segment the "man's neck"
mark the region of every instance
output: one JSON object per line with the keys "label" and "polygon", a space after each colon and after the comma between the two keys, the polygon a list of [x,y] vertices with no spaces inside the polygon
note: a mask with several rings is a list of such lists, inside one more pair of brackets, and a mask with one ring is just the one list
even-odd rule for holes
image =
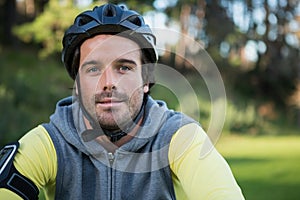
{"label": "man's neck", "polygon": [[[109,152],[115,152],[116,149],[130,141],[137,133],[139,129],[142,124],[143,118],[143,116],[142,116],[131,131],[126,135],[120,139],[114,142],[111,142],[110,137],[109,137],[106,135],[101,135],[96,138],[96,141],[100,144]],[[87,119],[83,116],[85,125],[86,125],[87,129],[92,129],[92,127]]]}

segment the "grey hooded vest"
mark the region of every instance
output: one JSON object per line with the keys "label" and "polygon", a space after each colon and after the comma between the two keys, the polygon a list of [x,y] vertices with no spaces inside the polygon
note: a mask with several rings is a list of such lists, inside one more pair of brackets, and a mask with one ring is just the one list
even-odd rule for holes
{"label": "grey hooded vest", "polygon": [[54,144],[56,150],[58,161],[58,168],[56,182],[56,199],[61,200],[75,199],[92,200],[141,200],[161,200],[176,199],[174,191],[168,157],[169,144],[173,134],[181,127],[186,124],[194,122],[192,119],[180,113],[168,109],[163,101],[155,101],[149,96],[145,108],[145,112],[144,121],[137,134],[133,139],[116,150],[113,154],[107,151],[98,143],[94,140],[85,143],[80,134],[86,129],[82,119],[82,113],[76,101],[71,96],[58,102],[55,113],[50,118],[50,122],[44,125],[50,136]]}

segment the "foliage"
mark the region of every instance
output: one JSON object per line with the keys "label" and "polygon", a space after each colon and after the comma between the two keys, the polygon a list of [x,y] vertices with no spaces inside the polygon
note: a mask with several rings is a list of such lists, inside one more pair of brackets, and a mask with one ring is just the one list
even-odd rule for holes
{"label": "foliage", "polygon": [[[300,36],[299,29],[295,24],[299,24],[299,1],[290,1],[286,0],[278,1],[248,1],[244,0],[238,1],[230,0],[216,1],[218,0],[204,1],[186,1],[178,0],[176,6],[172,5],[163,10],[173,20],[180,22],[180,32],[188,34],[196,40],[204,43],[207,50],[226,77],[227,73],[232,73],[229,80],[234,87],[235,91],[246,96],[250,99],[254,96],[261,101],[272,101],[281,108],[285,108],[290,106],[288,100],[291,95],[296,92],[296,86],[300,78],[299,55]],[[183,66],[176,66],[179,68]]]}
{"label": "foliage", "polygon": [[260,128],[260,118],[256,112],[256,109],[254,105],[247,105],[241,108],[239,108],[231,103],[232,102],[228,102],[227,110],[226,121],[225,127],[228,131],[242,134],[243,133],[251,134],[251,131],[254,135]]}
{"label": "foliage", "polygon": [[76,15],[81,11],[86,9],[88,9],[84,7],[80,8],[74,5],[72,0],[61,1],[51,0],[47,5],[44,12],[40,15],[32,22],[26,23],[22,25],[18,26],[14,28],[14,32],[20,39],[26,43],[33,42],[39,45],[43,45],[38,55],[42,58],[46,58],[48,56],[61,51],[62,47],[61,41],[64,33],[67,28],[72,24]]}
{"label": "foliage", "polygon": [[[293,23],[299,23],[298,11],[299,1],[292,1],[284,0],[280,2],[260,1],[235,1],[227,0],[220,4],[221,8],[227,11],[226,15],[234,24],[236,28],[231,31],[222,31],[225,37],[216,37],[221,40],[219,44],[226,47],[221,52],[223,57],[227,59],[226,65],[239,68],[232,82],[236,85],[235,89],[240,93],[242,93],[250,98],[255,96],[266,101],[272,101],[283,107],[288,105],[287,99],[295,90],[297,82],[299,79],[299,48],[300,42],[299,33],[300,29],[293,28]],[[213,4],[207,6],[208,12],[217,9]],[[239,15],[235,14],[234,7],[240,7]],[[213,21],[209,21],[208,26],[214,25]],[[211,31],[208,35],[212,35]]]}
{"label": "foliage", "polygon": [[[45,11],[38,16],[33,22],[29,22],[15,27],[13,31],[17,37],[26,43],[34,43],[42,46],[39,55],[41,58],[45,58],[50,55],[54,54],[61,51],[62,47],[61,41],[64,33],[67,28],[73,23],[75,17],[81,12],[87,9],[91,9],[95,6],[99,6],[107,1],[96,1],[86,7],[85,5],[84,7],[77,5],[71,0],[60,1],[54,0],[50,0],[46,6]],[[151,9],[151,2],[145,3],[141,6],[140,2],[135,0],[131,0],[126,3],[132,8],[136,8],[141,12],[146,11]],[[123,1],[109,1],[115,3],[123,3]]]}
{"label": "foliage", "polygon": [[62,64],[57,63],[56,59],[50,58],[43,60],[36,59],[36,51],[27,49],[22,51],[14,51],[7,49],[0,54],[0,63],[2,67],[0,69],[0,111],[2,114],[0,117],[0,146],[8,142],[10,142],[19,138],[30,129],[41,123],[49,121],[49,115],[54,111],[55,105],[57,100],[63,97],[71,94],[71,89],[73,84],[70,80]]}

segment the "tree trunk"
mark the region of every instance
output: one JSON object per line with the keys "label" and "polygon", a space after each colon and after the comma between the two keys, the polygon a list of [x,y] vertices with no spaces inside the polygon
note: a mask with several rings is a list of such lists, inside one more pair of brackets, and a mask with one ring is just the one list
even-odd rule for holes
{"label": "tree trunk", "polygon": [[5,45],[9,45],[14,44],[14,38],[12,32],[12,28],[16,21],[16,1],[14,0],[7,0],[4,2],[3,9],[3,31],[2,35],[3,33],[2,43]]}

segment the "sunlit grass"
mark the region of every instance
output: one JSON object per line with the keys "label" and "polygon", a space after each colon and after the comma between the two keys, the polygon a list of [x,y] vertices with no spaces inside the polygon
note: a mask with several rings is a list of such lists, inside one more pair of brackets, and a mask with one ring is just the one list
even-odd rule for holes
{"label": "sunlit grass", "polygon": [[300,195],[300,137],[293,136],[285,137],[266,137],[229,136],[227,135],[218,140],[217,147],[221,153],[229,163],[237,180],[243,191],[246,199],[253,200],[267,199],[278,200],[286,200],[299,199]]}

